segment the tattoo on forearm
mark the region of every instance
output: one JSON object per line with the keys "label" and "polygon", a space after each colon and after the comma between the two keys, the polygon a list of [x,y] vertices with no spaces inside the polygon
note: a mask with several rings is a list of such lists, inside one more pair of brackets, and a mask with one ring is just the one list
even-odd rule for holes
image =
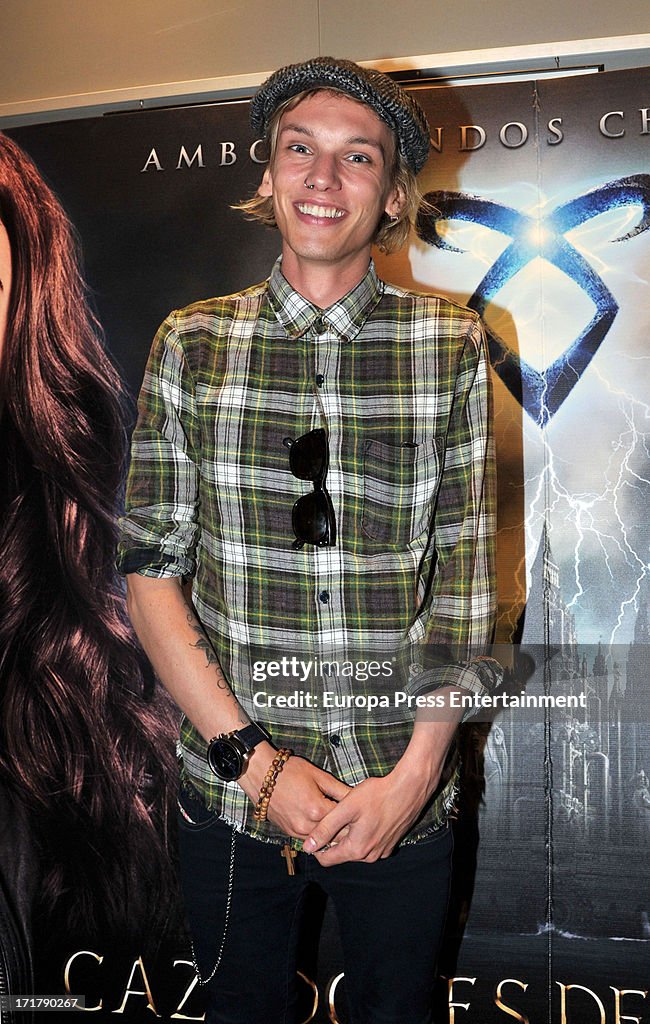
{"label": "tattoo on forearm", "polygon": [[217,657],[202,627],[192,612],[188,612],[187,621],[191,628],[200,637],[197,641],[188,645],[193,648],[203,652],[206,657],[206,666],[216,665],[218,669],[216,682],[219,689],[226,692],[236,706],[239,713],[238,726],[244,726],[250,724],[250,719],[239,703],[227,681],[221,671]]}
{"label": "tattoo on forearm", "polygon": [[207,666],[218,664],[218,659],[203,629],[190,612],[186,618],[193,631],[198,634],[199,638],[195,643],[190,643],[191,647],[198,650],[203,651],[206,657],[206,662]]}

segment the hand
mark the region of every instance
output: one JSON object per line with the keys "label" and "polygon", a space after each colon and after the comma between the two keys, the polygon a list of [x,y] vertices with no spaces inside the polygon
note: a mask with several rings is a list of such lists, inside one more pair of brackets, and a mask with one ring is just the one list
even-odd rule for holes
{"label": "hand", "polygon": [[[285,764],[277,780],[267,812],[268,819],[286,835],[304,839],[312,830],[336,805],[335,801],[342,800],[350,791],[349,787],[329,773],[320,769],[302,757],[293,754]],[[251,800],[256,804],[265,774],[276,752],[270,744],[263,743],[258,745],[240,784]]]}
{"label": "hand", "polygon": [[314,853],[323,866],[352,861],[372,862],[389,856],[399,841],[417,819],[422,809],[438,786],[446,756],[456,728],[455,721],[432,722],[416,721],[409,745],[394,769],[387,776],[366,779],[352,789],[312,830],[304,845],[305,852]]}
{"label": "hand", "polygon": [[413,786],[395,770],[385,777],[366,779],[349,792],[312,830],[304,845],[305,852],[313,852],[323,867],[350,861],[361,861],[370,863],[389,856],[399,841],[417,818],[435,785],[432,779],[427,785]]}

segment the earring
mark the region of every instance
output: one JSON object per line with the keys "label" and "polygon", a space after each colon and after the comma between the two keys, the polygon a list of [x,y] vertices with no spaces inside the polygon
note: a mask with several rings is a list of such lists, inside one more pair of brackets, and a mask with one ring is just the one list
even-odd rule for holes
{"label": "earring", "polygon": [[314,189],[314,184],[308,184],[307,180],[305,177],[304,184],[307,189]]}
{"label": "earring", "polygon": [[395,223],[399,220],[399,216],[397,215],[388,215],[391,223]]}

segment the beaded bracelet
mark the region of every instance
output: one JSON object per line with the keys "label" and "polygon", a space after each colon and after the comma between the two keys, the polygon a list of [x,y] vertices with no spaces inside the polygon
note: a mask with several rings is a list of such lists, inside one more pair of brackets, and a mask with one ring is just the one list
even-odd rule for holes
{"label": "beaded bracelet", "polygon": [[279,775],[293,752],[287,748],[281,748],[275,756],[266,774],[261,787],[259,796],[253,812],[253,816],[255,820],[262,821],[267,820],[267,814],[269,803]]}

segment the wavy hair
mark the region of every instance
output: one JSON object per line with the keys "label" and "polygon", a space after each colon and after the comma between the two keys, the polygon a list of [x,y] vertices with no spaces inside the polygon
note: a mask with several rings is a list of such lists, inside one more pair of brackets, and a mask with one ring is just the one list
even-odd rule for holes
{"label": "wavy hair", "polygon": [[[397,252],[405,243],[423,200],[415,175],[404,159],[400,151],[395,147],[391,172],[391,184],[400,190],[404,198],[403,206],[395,221],[384,213],[380,219],[373,241],[381,251],[387,254]],[[349,98],[348,94],[337,89],[317,87],[302,91],[280,104],[271,117],[266,135],[266,141],[269,153],[269,164],[273,163],[277,147],[280,121],[283,115],[293,109],[306,98],[321,92],[331,93]],[[267,227],[277,227],[272,196],[263,197],[257,191],[252,197],[233,205],[233,209],[241,210],[249,219],[257,220]]]}
{"label": "wavy hair", "polygon": [[0,134],[0,217],[9,235],[13,274],[6,333],[0,361],[0,779],[17,791],[28,808],[42,863],[41,900],[46,913],[64,905],[67,924],[116,929],[124,936],[147,935],[172,903],[173,873],[166,838],[171,794],[175,788],[174,723],[170,703],[156,691],[146,661],[128,625],[124,593],[113,563],[116,540],[115,510],[124,477],[126,445],[124,394],[120,378],[104,350],[100,328],[89,308],[74,232],[57,198],[24,152],[7,136]]}

